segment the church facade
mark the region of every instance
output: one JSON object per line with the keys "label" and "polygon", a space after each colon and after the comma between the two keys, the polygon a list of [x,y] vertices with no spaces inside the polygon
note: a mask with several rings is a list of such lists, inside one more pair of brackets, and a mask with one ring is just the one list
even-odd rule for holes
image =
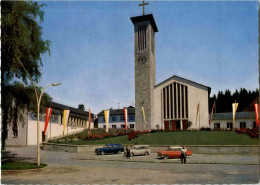
{"label": "church facade", "polygon": [[183,129],[187,129],[188,123],[192,123],[191,128],[208,127],[209,121],[209,96],[211,88],[201,84],[186,79],[178,76],[174,76],[156,85],[155,72],[155,34],[158,30],[152,14],[130,18],[134,26],[134,44],[135,66],[135,130],[149,130],[158,128],[166,130]]}

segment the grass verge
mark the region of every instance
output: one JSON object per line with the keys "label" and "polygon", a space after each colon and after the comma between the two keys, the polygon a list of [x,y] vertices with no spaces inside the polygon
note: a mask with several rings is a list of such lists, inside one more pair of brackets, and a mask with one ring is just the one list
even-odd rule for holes
{"label": "grass verge", "polygon": [[37,163],[24,162],[18,161],[12,161],[8,162],[2,163],[1,168],[3,170],[23,170],[34,169],[43,168],[47,166],[46,164],[40,164],[40,166],[37,166]]}
{"label": "grass verge", "polygon": [[127,135],[123,136],[114,137],[97,140],[88,140],[66,141],[56,142],[58,143],[65,144],[80,145],[103,144],[115,143],[124,144],[138,144],[161,145],[259,145],[259,139],[257,138],[252,139],[248,135],[244,134],[239,135],[233,131],[177,131],[175,132],[163,132],[143,134],[132,140],[128,140]]}

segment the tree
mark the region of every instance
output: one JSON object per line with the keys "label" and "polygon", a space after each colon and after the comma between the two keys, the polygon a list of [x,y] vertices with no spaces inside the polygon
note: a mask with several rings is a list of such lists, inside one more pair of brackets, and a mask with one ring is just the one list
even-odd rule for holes
{"label": "tree", "polygon": [[79,104],[78,107],[78,109],[85,111],[85,108],[84,104]]}
{"label": "tree", "polygon": [[232,103],[236,103],[235,102],[239,103],[238,110],[236,111],[240,112],[243,111],[248,107],[250,103],[256,99],[259,95],[259,90],[257,89],[254,91],[248,91],[244,88],[241,88],[240,91],[236,90],[232,95],[230,91],[231,90],[226,90],[224,94],[222,91],[218,91],[217,98],[215,94],[213,97],[210,97],[209,104],[210,108],[209,111],[211,112],[214,102],[215,100],[216,104],[216,111],[217,113],[226,112],[232,112]]}
{"label": "tree", "polygon": [[[32,78],[33,82],[37,84],[41,75],[40,69],[42,66],[42,54],[48,52],[50,55],[50,41],[42,39],[41,27],[40,24],[43,20],[44,13],[41,9],[43,5],[38,5],[38,2],[24,1],[2,1],[1,4],[2,11],[1,22],[1,33],[2,55],[2,67],[1,79],[2,85],[2,100],[1,104],[2,112],[2,149],[5,149],[5,141],[7,137],[7,126],[9,117],[13,115],[13,119],[12,123],[17,123],[19,111],[18,110],[26,107],[30,110],[35,110],[32,105],[36,105],[35,95],[32,94],[33,86],[26,86],[30,77],[27,74],[20,64],[21,62]],[[45,92],[42,104],[44,107],[44,103],[51,99]],[[40,87],[36,87],[36,92],[40,92]],[[15,82],[19,79],[20,83]]]}

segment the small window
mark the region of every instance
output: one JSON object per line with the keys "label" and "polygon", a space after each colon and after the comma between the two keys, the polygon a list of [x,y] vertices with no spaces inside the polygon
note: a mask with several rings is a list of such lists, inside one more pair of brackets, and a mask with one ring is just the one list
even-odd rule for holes
{"label": "small window", "polygon": [[18,138],[18,128],[17,124],[14,124],[12,128],[13,132],[13,136],[14,138]]}
{"label": "small window", "polygon": [[116,129],[116,125],[112,125],[112,128],[115,129]]}
{"label": "small window", "polygon": [[134,121],[135,119],[134,115],[130,115],[129,117],[129,121]]}
{"label": "small window", "polygon": [[233,123],[229,122],[227,124],[227,129],[230,129],[230,131],[233,127]]}
{"label": "small window", "polygon": [[125,120],[124,116],[120,116],[120,121],[125,121]]}
{"label": "small window", "polygon": [[125,125],[121,125],[121,128],[125,128]]}
{"label": "small window", "polygon": [[246,122],[240,122],[240,129],[242,129],[246,128]]}
{"label": "small window", "polygon": [[116,121],[116,117],[114,115],[112,118],[113,123],[114,122]]}
{"label": "small window", "polygon": [[220,123],[214,123],[214,129],[217,129],[215,128],[219,129],[220,127]]}
{"label": "small window", "polygon": [[130,124],[130,128],[134,128],[134,124]]}

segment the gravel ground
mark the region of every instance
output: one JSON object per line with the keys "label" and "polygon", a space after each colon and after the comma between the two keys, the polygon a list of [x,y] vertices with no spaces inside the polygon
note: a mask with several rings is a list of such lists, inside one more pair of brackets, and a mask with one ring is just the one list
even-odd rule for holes
{"label": "gravel ground", "polygon": [[[122,154],[114,155],[103,155],[70,153],[64,152],[41,151],[41,162],[48,164],[48,168],[34,171],[16,172],[2,172],[2,183],[7,184],[105,184],[131,184],[135,183],[142,184],[200,184],[206,183],[215,184],[255,184],[259,182],[259,156],[255,155],[212,155],[194,154],[187,160],[187,164],[181,165],[179,159],[161,160],[157,159],[156,153],[146,156],[137,156],[126,159]],[[36,161],[36,146],[32,147],[10,148],[6,149],[22,159],[34,162]]]}

